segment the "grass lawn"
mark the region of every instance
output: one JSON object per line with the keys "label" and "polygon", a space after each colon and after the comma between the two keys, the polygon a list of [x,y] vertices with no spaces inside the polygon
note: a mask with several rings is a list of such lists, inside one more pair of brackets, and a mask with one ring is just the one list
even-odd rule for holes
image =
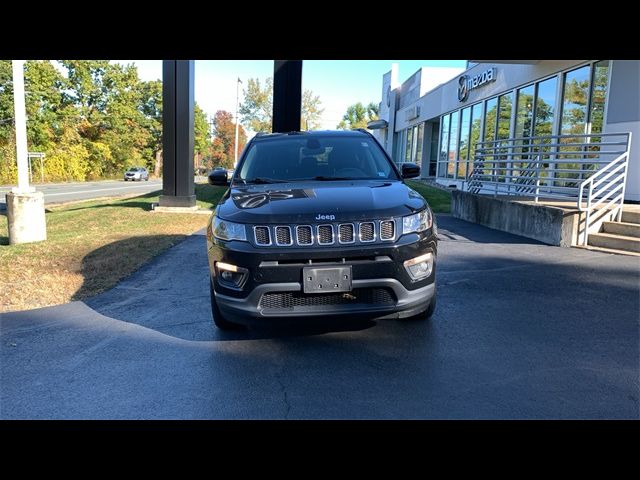
{"label": "grass lawn", "polygon": [[418,181],[407,181],[406,183],[412,188],[422,195],[428,202],[430,206],[435,213],[450,213],[451,207],[451,192],[443,190],[430,186]]}
{"label": "grass lawn", "polygon": [[[92,296],[113,286],[152,258],[180,241],[188,235],[206,226],[208,216],[200,214],[150,213],[152,202],[157,202],[160,191],[133,198],[83,202],[46,208],[47,241],[28,244],[8,245],[7,217],[0,214],[0,312],[28,309],[64,303]],[[202,208],[211,208],[224,193],[227,187],[214,187],[207,184],[196,184],[197,204]]]}

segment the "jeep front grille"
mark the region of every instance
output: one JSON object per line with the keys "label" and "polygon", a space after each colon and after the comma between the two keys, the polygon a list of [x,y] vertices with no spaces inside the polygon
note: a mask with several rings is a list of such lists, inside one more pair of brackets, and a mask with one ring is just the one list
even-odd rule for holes
{"label": "jeep front grille", "polygon": [[319,225],[317,228],[318,233],[317,234],[318,240],[318,244],[323,245],[328,245],[334,243],[333,234],[333,225]]}
{"label": "jeep front grille", "polygon": [[297,243],[300,245],[311,245],[313,242],[313,238],[312,227],[308,225],[296,226]]}
{"label": "jeep front grille", "polygon": [[393,240],[395,236],[395,221],[391,220],[380,221],[380,239],[384,241]]}
{"label": "jeep front grille", "polygon": [[291,235],[291,230],[289,226],[275,226],[276,238],[276,244],[280,246],[285,246],[292,245],[293,241]]}
{"label": "jeep front grille", "polygon": [[354,231],[355,229],[353,224],[340,224],[339,227],[339,237],[338,235],[339,243],[343,244],[354,243],[355,239]]}
{"label": "jeep front grille", "polygon": [[314,225],[258,225],[253,227],[255,246],[309,246],[318,245],[322,246],[337,245],[353,245],[361,243],[390,242],[394,241],[399,237],[395,219],[347,223],[324,224]]}
{"label": "jeep front grille", "polygon": [[255,241],[257,245],[271,245],[270,231],[268,226],[256,226],[255,228],[254,226]]}
{"label": "jeep front grille", "polygon": [[371,242],[375,241],[375,226],[373,222],[364,222],[360,224],[359,228],[360,242]]}

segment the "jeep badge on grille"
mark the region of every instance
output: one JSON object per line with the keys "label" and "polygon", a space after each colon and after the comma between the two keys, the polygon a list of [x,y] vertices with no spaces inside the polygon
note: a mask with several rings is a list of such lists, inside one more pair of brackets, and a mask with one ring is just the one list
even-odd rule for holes
{"label": "jeep badge on grille", "polygon": [[336,217],[334,216],[336,215],[326,215],[318,214],[315,218],[315,220],[325,220],[334,221]]}

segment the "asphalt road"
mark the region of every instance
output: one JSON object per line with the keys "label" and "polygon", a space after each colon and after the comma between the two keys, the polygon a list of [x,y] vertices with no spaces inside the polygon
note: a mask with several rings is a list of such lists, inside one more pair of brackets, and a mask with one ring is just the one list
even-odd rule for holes
{"label": "asphalt road", "polygon": [[0,315],[0,418],[26,418],[303,419],[538,418],[639,419],[639,363],[640,259],[583,250],[553,247],[444,216],[438,216],[441,240],[438,262],[438,309],[430,322],[372,321],[307,325],[302,319],[299,327],[253,329],[245,332],[223,333],[211,326],[204,236],[197,234],[165,253],[113,289],[87,301],[26,312]]}
{"label": "asphalt road", "polygon": [[[114,181],[78,182],[71,183],[49,184],[34,185],[36,190],[44,192],[45,204],[49,204],[80,200],[86,200],[95,198],[135,194],[142,194],[161,189],[162,187],[162,180],[153,180],[138,182],[126,182],[122,180]],[[11,186],[0,187],[0,209],[5,209],[5,194],[11,191]]]}

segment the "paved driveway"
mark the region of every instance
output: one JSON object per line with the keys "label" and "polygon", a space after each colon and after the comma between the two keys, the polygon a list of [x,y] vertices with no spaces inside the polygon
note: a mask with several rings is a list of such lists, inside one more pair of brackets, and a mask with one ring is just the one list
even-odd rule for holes
{"label": "paved driveway", "polygon": [[204,237],[196,234],[158,258],[112,290],[87,301],[33,311],[0,315],[0,418],[399,418],[639,418],[639,348],[640,258],[548,246],[445,216],[438,216],[441,235],[438,278],[439,290],[438,309],[431,322],[350,322],[277,329],[255,329],[241,333],[223,333],[211,326]]}

